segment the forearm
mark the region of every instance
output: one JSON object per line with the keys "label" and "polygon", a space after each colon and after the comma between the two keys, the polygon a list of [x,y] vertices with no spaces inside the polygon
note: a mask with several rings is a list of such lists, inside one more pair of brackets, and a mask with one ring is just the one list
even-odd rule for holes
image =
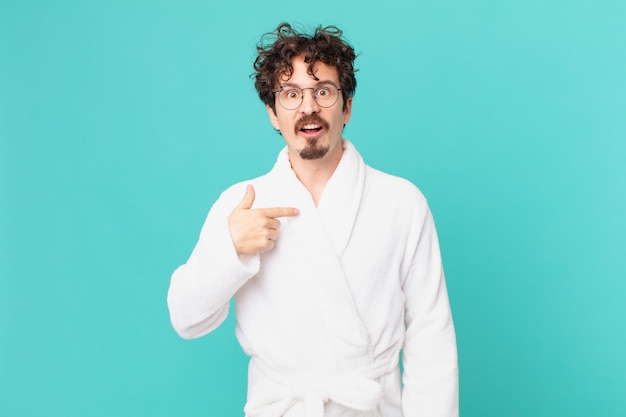
{"label": "forearm", "polygon": [[441,307],[429,317],[428,321],[414,322],[407,328],[406,338],[403,353],[403,363],[404,369],[403,378],[403,402],[404,416],[454,417],[458,416],[458,364],[455,331],[446,299]]}

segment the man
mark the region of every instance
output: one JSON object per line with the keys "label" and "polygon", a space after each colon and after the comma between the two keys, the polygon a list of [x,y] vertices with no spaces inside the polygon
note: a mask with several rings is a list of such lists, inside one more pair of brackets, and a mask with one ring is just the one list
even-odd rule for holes
{"label": "man", "polygon": [[[168,299],[172,325],[183,338],[196,338],[211,332],[226,319],[231,297],[235,297],[238,341],[250,357],[248,399],[245,409],[246,416],[320,417],[324,416],[445,417],[458,415],[458,380],[456,342],[433,219],[423,195],[410,182],[367,167],[352,144],[341,137],[343,128],[349,122],[356,83],[354,72],[355,51],[342,38],[342,32],[335,27],[319,28],[311,35],[297,33],[289,24],[281,24],[272,35],[270,44],[264,36],[255,64],[256,88],[267,109],[270,121],[287,142],[272,170],[264,176],[228,188],[212,206],[190,259],[173,273]],[[403,375],[398,361],[402,349]]]}

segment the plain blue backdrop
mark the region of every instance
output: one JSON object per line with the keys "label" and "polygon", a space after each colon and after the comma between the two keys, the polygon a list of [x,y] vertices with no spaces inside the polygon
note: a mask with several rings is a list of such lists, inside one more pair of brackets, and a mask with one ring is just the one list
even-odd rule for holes
{"label": "plain blue backdrop", "polygon": [[250,79],[257,39],[283,21],[340,26],[357,51],[358,84],[352,119],[345,132],[371,166],[412,180],[427,195],[438,226],[459,344],[462,417],[626,416],[626,219],[626,2],[617,0],[547,1],[324,1],[304,3],[269,1],[0,1],[0,415],[15,417],[243,416],[247,360],[234,338],[232,317],[214,333],[198,340],[184,342],[171,330],[165,299],[171,272],[188,257],[210,205],[227,185],[265,173],[272,165],[283,140],[272,129]]}

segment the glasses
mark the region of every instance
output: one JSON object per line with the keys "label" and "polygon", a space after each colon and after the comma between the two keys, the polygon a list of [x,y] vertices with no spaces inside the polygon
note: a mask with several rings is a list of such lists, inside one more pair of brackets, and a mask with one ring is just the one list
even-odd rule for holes
{"label": "glasses", "polygon": [[313,88],[303,88],[303,89],[293,86],[284,86],[280,88],[280,90],[272,92],[278,97],[278,101],[281,106],[287,110],[295,110],[302,104],[304,95],[304,90],[312,90],[314,99],[319,106],[325,108],[333,106],[338,100],[340,88],[338,88],[331,84],[326,84]]}

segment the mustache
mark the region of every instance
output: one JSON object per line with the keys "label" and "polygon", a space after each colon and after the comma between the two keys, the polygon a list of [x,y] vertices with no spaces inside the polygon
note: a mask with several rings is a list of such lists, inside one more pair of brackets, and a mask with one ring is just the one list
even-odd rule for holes
{"label": "mustache", "polygon": [[316,114],[312,114],[310,115],[306,115],[304,116],[296,122],[295,127],[296,132],[302,129],[305,125],[310,124],[316,124],[322,126],[325,130],[329,130],[329,123]]}

